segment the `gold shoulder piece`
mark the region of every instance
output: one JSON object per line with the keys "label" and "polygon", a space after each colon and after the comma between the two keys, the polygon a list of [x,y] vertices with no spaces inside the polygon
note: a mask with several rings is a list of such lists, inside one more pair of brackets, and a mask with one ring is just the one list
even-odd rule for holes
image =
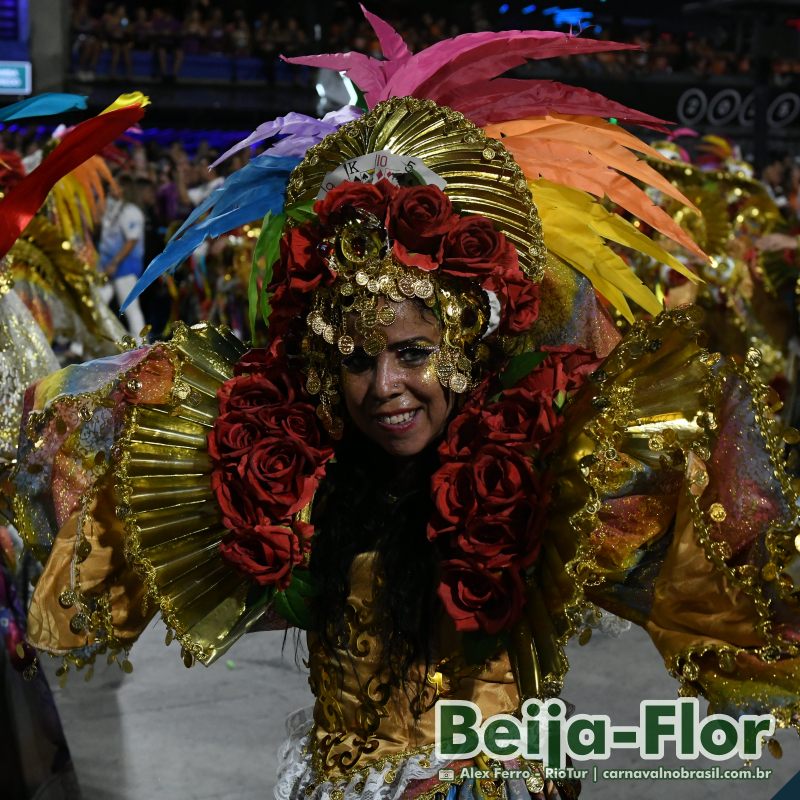
{"label": "gold shoulder piece", "polygon": [[191,328],[181,326],[168,346],[175,357],[176,373],[172,391],[174,402],[171,408],[141,405],[130,408],[121,448],[122,453],[116,479],[117,512],[125,521],[128,559],[144,578],[148,594],[184,648],[184,659],[208,664],[225,652],[244,630],[245,601],[249,583],[220,557],[219,544],[226,531],[210,486],[211,465],[207,451],[207,436],[218,414],[216,393],[220,385],[233,375],[233,365],[247,348],[228,331],[204,325]]}

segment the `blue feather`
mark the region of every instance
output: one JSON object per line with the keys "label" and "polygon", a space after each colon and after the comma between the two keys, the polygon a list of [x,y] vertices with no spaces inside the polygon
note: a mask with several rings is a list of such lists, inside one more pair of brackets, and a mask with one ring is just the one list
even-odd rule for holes
{"label": "blue feather", "polygon": [[242,168],[228,177],[222,186],[215,190],[196,208],[168,243],[164,251],[150,263],[122,305],[122,311],[161,275],[176,268],[206,239],[220,236],[244,224],[262,219],[268,211],[276,215],[283,210],[286,185],[291,172],[301,161],[300,157],[262,155],[254,159]]}
{"label": "blue feather", "polygon": [[0,118],[2,122],[33,117],[54,115],[78,109],[85,110],[87,106],[87,97],[82,95],[58,93],[43,93],[10,105],[0,109]]}

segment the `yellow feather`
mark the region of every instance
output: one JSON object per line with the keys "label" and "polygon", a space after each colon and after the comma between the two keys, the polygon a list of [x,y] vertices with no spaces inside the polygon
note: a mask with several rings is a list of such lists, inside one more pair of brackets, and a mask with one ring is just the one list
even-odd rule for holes
{"label": "yellow feather", "polygon": [[629,298],[651,314],[658,314],[662,309],[662,303],[650,289],[644,285],[624,259],[607,245],[608,240],[641,252],[669,266],[692,280],[699,280],[696,276],[669,253],[624,219],[610,212],[586,193],[544,180],[539,180],[528,183],[542,220],[545,244],[552,253],[587,277],[598,292],[606,298],[625,318],[632,322],[633,314],[625,298]]}

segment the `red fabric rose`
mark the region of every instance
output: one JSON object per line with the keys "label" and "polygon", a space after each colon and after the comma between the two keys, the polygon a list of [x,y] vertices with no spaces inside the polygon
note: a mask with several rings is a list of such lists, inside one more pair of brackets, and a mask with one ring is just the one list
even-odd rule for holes
{"label": "red fabric rose", "polygon": [[504,234],[498,231],[489,219],[479,216],[460,217],[457,222],[447,233],[442,245],[441,269],[448,274],[469,279],[481,279],[493,274],[511,272],[518,269],[518,259],[516,249],[506,238]]}
{"label": "red fabric rose", "polygon": [[297,402],[292,404],[273,405],[262,408],[255,412],[255,416],[264,429],[281,438],[293,439],[301,442],[313,451],[318,461],[325,461],[333,455],[333,450],[321,426],[314,407],[310,403]]}
{"label": "red fabric rose", "polygon": [[503,310],[501,318],[501,334],[518,334],[529,330],[538,319],[540,299],[539,285],[531,282],[518,270],[518,276],[503,280],[499,295]]}
{"label": "red fabric rose", "polygon": [[457,528],[450,545],[457,553],[479,561],[486,568],[505,568],[513,565],[524,568],[535,562],[541,546],[541,514],[537,512],[544,504],[542,498],[536,496],[521,502],[513,509],[509,515],[485,518],[478,516],[467,521],[464,525]]}
{"label": "red fabric rose", "polygon": [[288,283],[284,282],[276,286],[272,292],[269,300],[271,308],[268,327],[270,335],[280,337],[286,337],[294,327],[296,333],[302,327],[309,311],[312,295],[290,288]]}
{"label": "red fabric rose", "polygon": [[253,414],[240,411],[235,411],[224,414],[217,418],[208,437],[208,452],[212,459],[224,463],[238,462],[264,435],[264,430],[261,423]]}
{"label": "red fabric rose", "polygon": [[584,384],[587,377],[599,367],[603,360],[593,352],[572,346],[542,346],[542,351],[547,353],[545,360],[536,368],[515,385],[512,390],[504,392],[504,397],[521,400],[533,396],[547,398],[554,401],[560,392],[571,393],[577,390]]}
{"label": "red fabric rose", "polygon": [[515,399],[509,399],[504,393],[499,401],[488,406],[482,411],[479,429],[481,437],[486,441],[511,447],[529,448],[537,444],[533,437],[537,427],[537,419],[540,403],[531,403],[521,402]]}
{"label": "red fabric rose", "polygon": [[289,226],[281,239],[279,267],[276,264],[275,279],[288,290],[303,293],[312,291],[321,285],[330,285],[334,278],[320,254],[318,248],[321,238],[308,226],[294,228]]}
{"label": "red fabric rose", "polygon": [[438,593],[448,614],[454,621],[456,629],[460,631],[483,631],[489,634],[496,634],[511,627],[520,617],[525,603],[524,583],[518,570],[514,568],[499,570],[491,570],[471,560],[453,559],[443,561],[441,565],[441,580]]}
{"label": "red fabric rose", "polygon": [[288,527],[263,522],[253,527],[250,531],[226,537],[220,544],[221,555],[232,565],[261,586],[273,586],[279,589],[286,589],[290,582],[292,568],[303,561],[303,545],[296,532]]}
{"label": "red fabric rose", "polygon": [[309,503],[324,472],[324,467],[315,453],[302,442],[296,439],[280,439],[271,436],[261,440],[239,463],[237,472],[253,494],[253,498],[266,516],[273,520],[282,520],[301,510]]}
{"label": "red fabric rose", "polygon": [[502,516],[511,517],[517,507],[525,507],[537,494],[537,479],[529,459],[514,450],[491,444],[482,447],[471,460],[446,463],[432,476],[432,492],[436,514],[429,525],[428,534],[432,540],[453,532],[466,524],[468,520],[476,516],[482,519],[491,519]]}
{"label": "red fabric rose", "polygon": [[310,554],[312,540],[315,533],[315,527],[310,523],[304,522],[300,520],[295,520],[293,523],[292,528],[297,535],[304,555]]}
{"label": "red fabric rose", "polygon": [[211,487],[221,512],[223,523],[227,529],[236,531],[250,528],[259,521],[260,516],[249,488],[241,479],[234,465],[227,467],[217,466],[211,473]]}
{"label": "red fabric rose", "polygon": [[458,222],[460,218],[456,214],[448,197],[437,187],[431,185],[406,188],[397,192],[391,200],[388,211],[388,233],[394,241],[394,253],[402,263],[426,270],[431,270],[437,267],[441,256],[441,247],[443,238]]}
{"label": "red fabric rose", "polygon": [[217,394],[221,414],[236,411],[252,411],[265,406],[275,404],[283,405],[295,403],[300,393],[298,379],[283,368],[274,367],[252,374],[237,376],[226,381],[219,388]]}
{"label": "red fabric rose", "polygon": [[234,366],[234,376],[264,372],[267,373],[279,366],[280,362],[280,355],[272,346],[269,348],[251,348],[243,354]]}
{"label": "red fabric rose", "polygon": [[314,211],[321,225],[326,228],[331,228],[341,224],[346,221],[345,209],[354,208],[362,210],[374,215],[383,223],[385,219],[387,207],[391,198],[399,189],[387,179],[383,179],[376,184],[368,184],[357,182],[345,182],[332,189],[320,200],[314,205]]}

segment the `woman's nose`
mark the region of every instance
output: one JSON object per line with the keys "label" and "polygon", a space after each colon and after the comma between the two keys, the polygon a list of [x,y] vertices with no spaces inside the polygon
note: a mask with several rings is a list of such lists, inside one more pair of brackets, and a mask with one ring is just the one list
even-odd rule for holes
{"label": "woman's nose", "polygon": [[393,353],[383,352],[377,358],[373,374],[372,389],[374,396],[379,399],[387,399],[402,394],[403,389],[402,370],[397,363]]}

